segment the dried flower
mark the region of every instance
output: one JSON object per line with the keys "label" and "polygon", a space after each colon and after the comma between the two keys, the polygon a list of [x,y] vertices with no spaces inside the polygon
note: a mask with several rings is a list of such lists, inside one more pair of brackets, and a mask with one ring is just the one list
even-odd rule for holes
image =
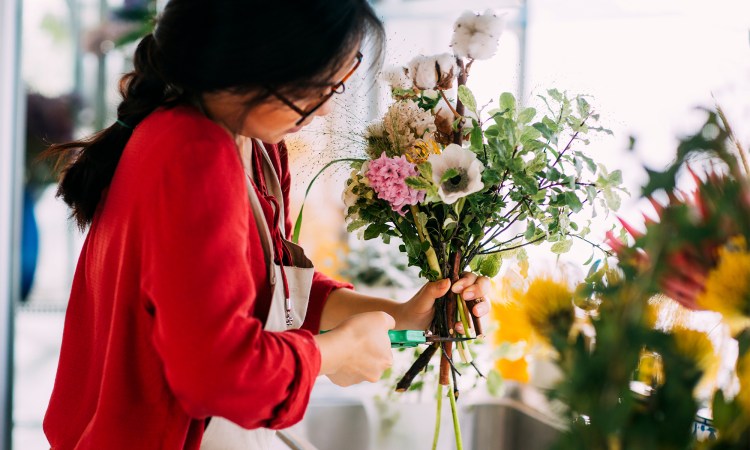
{"label": "dried flower", "polygon": [[502,18],[493,13],[490,9],[483,14],[478,14],[468,11],[461,15],[454,25],[454,32],[451,45],[456,56],[480,60],[488,59],[495,55],[497,51],[499,38],[502,33],[504,26]]}
{"label": "dried flower", "polygon": [[[438,187],[438,194],[443,202],[447,204],[453,204],[459,199],[479,191],[485,188],[481,178],[484,167],[482,163],[472,151],[455,144],[451,144],[438,155],[431,155],[428,159],[432,166],[433,180]],[[442,179],[449,170],[453,170],[455,175],[446,180]]]}
{"label": "dried flower", "polygon": [[411,188],[406,183],[406,178],[417,176],[418,172],[414,164],[410,163],[404,156],[388,158],[384,152],[380,157],[370,162],[365,173],[370,185],[377,194],[378,198],[385,200],[389,203],[394,211],[402,215],[404,206],[417,204],[425,199],[425,192]]}
{"label": "dried flower", "polygon": [[414,164],[420,164],[426,161],[431,154],[441,154],[441,147],[434,140],[417,140],[411,148],[407,150],[405,156],[408,161]]}
{"label": "dried flower", "polygon": [[383,124],[385,132],[392,145],[393,149],[402,154],[413,145],[417,139],[432,139],[432,135],[436,129],[432,114],[428,111],[423,110],[415,103],[411,101],[399,101],[392,104],[384,117]]}

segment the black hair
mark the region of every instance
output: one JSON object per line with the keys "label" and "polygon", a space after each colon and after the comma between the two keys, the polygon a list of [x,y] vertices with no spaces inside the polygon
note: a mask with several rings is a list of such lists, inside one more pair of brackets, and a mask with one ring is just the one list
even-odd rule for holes
{"label": "black hair", "polygon": [[211,92],[258,93],[252,101],[260,101],[270,95],[267,88],[293,98],[301,98],[329,84],[344,62],[368,37],[372,38],[373,55],[368,55],[371,61],[381,61],[384,42],[383,26],[366,0],[170,0],[157,21],[155,30],[140,41],[135,51],[132,71],[123,76],[120,82],[122,100],[117,109],[117,123],[93,135],[77,141],[51,146],[46,155],[56,157],[61,173],[58,194],[72,209],[72,216],[82,230],[91,223],[103,192],[110,184],[121,155],[136,125],[157,108],[199,103],[202,94]]}

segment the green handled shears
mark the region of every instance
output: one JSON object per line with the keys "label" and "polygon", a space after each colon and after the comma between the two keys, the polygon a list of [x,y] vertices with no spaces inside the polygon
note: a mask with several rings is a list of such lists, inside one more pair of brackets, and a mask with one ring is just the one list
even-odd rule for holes
{"label": "green handled shears", "polygon": [[[462,338],[445,337],[441,337],[433,335],[421,330],[389,330],[388,333],[392,348],[411,348],[421,344],[430,344],[436,342],[442,342],[446,341],[451,342],[469,340],[473,338],[461,337]],[[325,330],[320,332],[321,334],[325,333],[329,330]]]}
{"label": "green handled shears", "polygon": [[421,344],[431,344],[437,342],[453,342],[469,340],[473,338],[463,337],[458,338],[450,337],[444,337],[436,336],[420,330],[390,330],[388,333],[392,348],[406,348],[415,347]]}

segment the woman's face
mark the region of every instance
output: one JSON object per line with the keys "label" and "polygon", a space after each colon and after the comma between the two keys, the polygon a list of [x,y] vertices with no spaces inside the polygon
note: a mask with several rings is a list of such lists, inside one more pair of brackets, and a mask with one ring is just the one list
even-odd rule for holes
{"label": "woman's face", "polygon": [[[234,134],[238,134],[248,137],[257,138],[264,142],[273,143],[281,142],[287,134],[296,132],[313,121],[316,116],[324,116],[332,111],[333,105],[330,98],[298,125],[301,115],[299,111],[305,112],[310,111],[321,103],[331,91],[330,87],[321,88],[320,92],[311,94],[308,98],[299,99],[285,98],[295,106],[297,110],[275,95],[270,96],[260,104],[253,106],[249,111],[245,106],[247,100],[256,94],[235,94],[224,91],[215,93],[205,94],[203,99],[206,110],[212,119]],[[333,86],[346,77],[355,65],[357,52],[355,50],[331,80],[330,85]]]}

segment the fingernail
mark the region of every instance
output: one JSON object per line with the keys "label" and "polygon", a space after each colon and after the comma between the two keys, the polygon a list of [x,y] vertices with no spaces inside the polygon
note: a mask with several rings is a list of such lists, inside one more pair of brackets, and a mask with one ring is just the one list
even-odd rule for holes
{"label": "fingernail", "polygon": [[483,303],[478,304],[474,309],[475,314],[479,316],[486,314],[488,311],[488,307]]}
{"label": "fingernail", "polygon": [[442,290],[443,289],[447,288],[450,284],[450,280],[448,279],[444,279],[440,282],[439,286]]}
{"label": "fingernail", "polygon": [[470,300],[476,297],[473,291],[468,291],[463,294],[464,299],[469,300]]}

